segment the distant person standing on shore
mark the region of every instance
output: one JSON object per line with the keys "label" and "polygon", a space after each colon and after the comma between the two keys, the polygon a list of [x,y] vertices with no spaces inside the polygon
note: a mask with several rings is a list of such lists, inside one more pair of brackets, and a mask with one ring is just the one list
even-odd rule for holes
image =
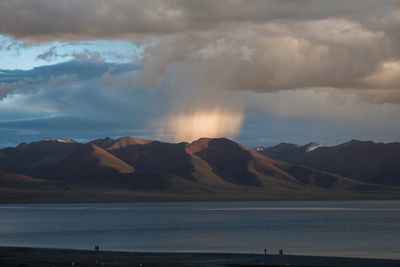
{"label": "distant person standing on shore", "polygon": [[267,249],[265,247],[264,249],[264,253],[266,256],[267,252]]}

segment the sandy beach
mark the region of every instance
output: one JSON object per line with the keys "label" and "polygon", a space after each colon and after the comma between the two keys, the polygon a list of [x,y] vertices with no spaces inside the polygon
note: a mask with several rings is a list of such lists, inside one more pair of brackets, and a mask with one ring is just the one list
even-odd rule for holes
{"label": "sandy beach", "polygon": [[197,267],[204,266],[211,267],[234,266],[240,267],[249,266],[285,266],[340,267],[396,267],[400,266],[400,260],[369,259],[363,258],[330,257],[312,256],[286,255],[242,254],[218,253],[163,253],[100,251],[56,249],[11,247],[0,247],[0,266],[4,267],[19,266],[33,267],[62,266],[138,266],[151,266],[155,267],[160,266],[190,266]]}

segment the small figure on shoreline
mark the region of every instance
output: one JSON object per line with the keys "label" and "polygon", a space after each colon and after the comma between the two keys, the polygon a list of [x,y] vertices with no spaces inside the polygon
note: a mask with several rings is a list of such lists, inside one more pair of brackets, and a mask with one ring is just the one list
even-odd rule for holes
{"label": "small figure on shoreline", "polygon": [[283,249],[279,249],[279,255],[283,255]]}
{"label": "small figure on shoreline", "polygon": [[264,254],[267,255],[267,250],[268,249],[264,248]]}

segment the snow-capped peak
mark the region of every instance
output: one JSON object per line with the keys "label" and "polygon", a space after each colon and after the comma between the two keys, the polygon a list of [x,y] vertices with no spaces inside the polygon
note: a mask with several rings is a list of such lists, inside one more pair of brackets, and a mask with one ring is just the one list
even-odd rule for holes
{"label": "snow-capped peak", "polygon": [[322,145],[319,144],[314,142],[311,142],[311,143],[304,145],[304,151],[307,152],[305,153],[310,152],[322,146]]}
{"label": "snow-capped peak", "polygon": [[74,140],[70,139],[58,139],[60,138],[55,139],[51,138],[47,138],[46,140],[45,138],[45,141],[50,142],[66,143],[77,143]]}

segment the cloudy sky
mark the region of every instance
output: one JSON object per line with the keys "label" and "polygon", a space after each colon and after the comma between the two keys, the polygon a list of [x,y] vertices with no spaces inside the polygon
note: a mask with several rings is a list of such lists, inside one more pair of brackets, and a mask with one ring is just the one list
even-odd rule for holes
{"label": "cloudy sky", "polygon": [[226,136],[250,146],[275,144],[281,142],[303,143],[315,141],[329,146],[352,139],[372,140],[387,142],[400,141],[400,0],[350,0],[346,1],[284,0],[279,1],[255,0],[116,0],[1,0],[0,5],[0,147],[46,138],[71,138],[81,141],[108,136],[115,137],[127,135],[171,141],[190,141],[203,136]]}

